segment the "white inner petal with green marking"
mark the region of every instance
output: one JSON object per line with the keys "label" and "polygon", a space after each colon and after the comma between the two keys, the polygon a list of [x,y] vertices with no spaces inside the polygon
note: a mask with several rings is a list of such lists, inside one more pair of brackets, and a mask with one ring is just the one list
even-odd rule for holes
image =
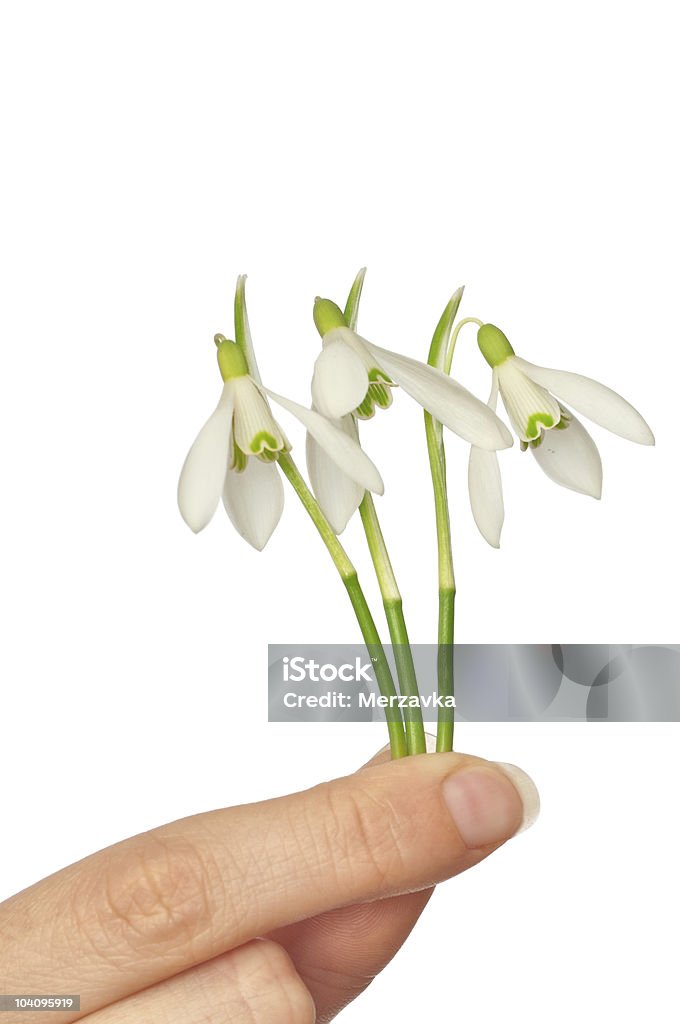
{"label": "white inner petal with green marking", "polygon": [[289,451],[291,447],[285,435],[273,416],[268,403],[251,377],[239,377],[233,379],[231,383],[234,390],[234,403],[233,434],[235,447],[233,455],[234,469],[244,469],[243,456],[256,456],[266,462],[276,461],[279,453]]}
{"label": "white inner petal with green marking", "polygon": [[515,363],[515,357],[511,356],[496,366],[496,371],[501,395],[513,427],[521,441],[532,442],[539,438],[544,430],[548,430],[556,426],[560,422],[561,412],[558,402],[548,391],[531,380]]}
{"label": "white inner petal with green marking", "polygon": [[368,385],[366,394],[363,400],[354,411],[359,419],[368,419],[373,417],[376,406],[383,409],[388,408],[392,402],[391,388],[396,386],[389,376],[376,362],[360,336],[348,327],[335,327],[324,336],[324,344],[331,340],[341,341],[359,357],[365,368],[368,378]]}

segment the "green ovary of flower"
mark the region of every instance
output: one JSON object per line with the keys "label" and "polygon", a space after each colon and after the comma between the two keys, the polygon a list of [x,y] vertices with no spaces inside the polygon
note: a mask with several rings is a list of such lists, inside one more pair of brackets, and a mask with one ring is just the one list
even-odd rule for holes
{"label": "green ovary of flower", "polygon": [[236,343],[225,339],[218,344],[217,353],[218,364],[223,381],[245,376],[248,376],[248,367],[244,353]]}
{"label": "green ovary of flower", "polygon": [[347,327],[347,322],[342,311],[338,305],[332,300],[316,297],[314,304],[313,316],[315,324],[322,338],[330,331],[339,327]]}
{"label": "green ovary of flower", "polygon": [[492,368],[501,364],[509,357],[515,354],[513,349],[504,333],[498,328],[492,324],[484,324],[479,328],[477,336],[478,345],[485,359]]}

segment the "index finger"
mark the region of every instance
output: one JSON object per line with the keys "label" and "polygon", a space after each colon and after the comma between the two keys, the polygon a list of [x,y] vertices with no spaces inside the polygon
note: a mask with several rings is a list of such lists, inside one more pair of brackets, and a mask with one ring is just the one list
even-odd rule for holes
{"label": "index finger", "polygon": [[[153,830],[101,851],[19,893],[0,907],[0,930],[5,950],[0,990],[80,992],[82,1015],[280,927],[335,908],[429,886],[476,863],[519,829],[524,807],[516,785],[494,764],[458,754],[429,754],[389,763],[283,798],[196,815]],[[80,1016],[60,1013],[58,1019],[67,1022]],[[50,1019],[43,1011],[36,1020],[45,1024]],[[21,1017],[25,1024],[34,1020],[31,1014]]]}

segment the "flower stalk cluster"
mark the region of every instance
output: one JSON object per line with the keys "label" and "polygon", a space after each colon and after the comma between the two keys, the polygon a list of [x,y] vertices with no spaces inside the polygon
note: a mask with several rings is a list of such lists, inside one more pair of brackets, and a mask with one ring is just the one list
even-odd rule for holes
{"label": "flower stalk cluster", "polygon": [[[284,501],[282,478],[288,481],[315,526],[343,582],[373,664],[377,685],[387,704],[386,715],[393,758],[427,751],[416,672],[402,599],[373,496],[384,492],[382,476],[360,444],[359,424],[389,410],[398,388],[423,407],[427,450],[433,487],[438,556],[438,697],[437,752],[454,749],[454,613],[456,597],[444,427],[469,444],[468,484],[472,516],[483,538],[498,548],[505,514],[498,453],[513,446],[513,435],[496,413],[499,396],[522,451],[529,451],[543,472],[558,485],[600,498],[603,468],[596,445],[573,411],[631,441],[653,445],[653,434],[641,415],[623,397],[596,381],[568,371],[549,369],[519,358],[502,329],[471,316],[456,322],[464,290],[455,291],[435,328],[426,363],[379,346],[356,333],[365,270],[355,278],[343,309],[330,299],[316,297],[312,315],[322,343],[311,378],[311,409],[264,386],[256,360],[245,301],[245,277],[238,277],[234,305],[234,341],[218,333],[215,338],[222,391],[216,408],[201,429],[185,460],[178,485],[178,503],[183,518],[195,533],[206,528],[221,501],[237,532],[256,549],[263,550],[282,516]],[[402,716],[392,670],[354,565],[338,537],[358,510],[381,594],[401,697],[408,699]],[[491,391],[486,403],[475,397],[450,375],[458,334],[466,324],[476,324],[478,347],[491,370]],[[293,445],[272,411],[273,402],[305,428],[308,485],[291,454]]]}

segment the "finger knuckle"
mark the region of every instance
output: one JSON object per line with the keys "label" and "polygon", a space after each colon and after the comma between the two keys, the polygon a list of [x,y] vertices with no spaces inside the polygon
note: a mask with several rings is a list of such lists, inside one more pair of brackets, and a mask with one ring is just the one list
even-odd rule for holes
{"label": "finger knuckle", "polygon": [[405,855],[404,851],[405,839],[403,823],[389,799],[383,795],[355,785],[340,789],[329,786],[327,792],[329,814],[324,817],[326,841],[330,860],[338,874],[356,876],[362,888],[381,890],[400,874],[404,864]]}
{"label": "finger knuckle", "polygon": [[112,950],[129,948],[161,954],[184,948],[209,930],[216,887],[209,864],[194,844],[181,837],[169,837],[151,833],[112,852],[94,883],[96,892],[80,893],[76,910],[81,926],[94,944],[110,955]]}
{"label": "finger knuckle", "polygon": [[316,1008],[311,995],[287,952],[275,940],[261,939],[250,943],[243,948],[245,954],[241,959],[239,974],[239,986],[242,1005],[248,1006],[248,1015],[254,1024],[316,1024]]}

